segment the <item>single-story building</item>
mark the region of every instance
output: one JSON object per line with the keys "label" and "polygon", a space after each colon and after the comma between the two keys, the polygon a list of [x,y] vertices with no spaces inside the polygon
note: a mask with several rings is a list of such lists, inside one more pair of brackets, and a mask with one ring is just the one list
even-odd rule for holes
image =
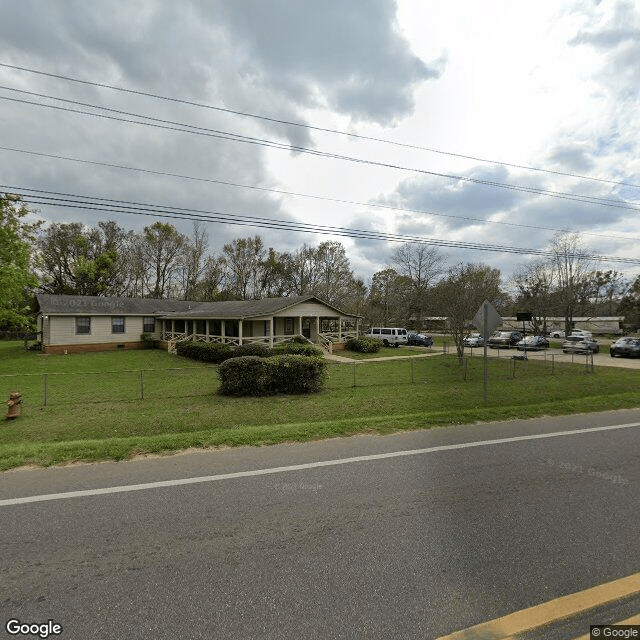
{"label": "single-story building", "polygon": [[227,343],[238,345],[254,342],[260,342],[272,345],[300,334],[329,351],[349,337],[358,335],[361,317],[344,312],[312,295],[241,301],[202,302],[111,297],[38,294],[38,328],[44,353],[66,353],[140,348],[144,346],[142,334],[148,334],[150,338],[158,340],[163,347],[173,351],[177,342],[186,340]]}
{"label": "single-story building", "polygon": [[[608,316],[594,317],[572,317],[572,329],[589,331],[594,334],[623,334],[622,325],[624,320],[624,316]],[[565,322],[564,317],[546,317],[546,325],[548,331],[565,330]],[[506,330],[522,330],[523,326],[523,322],[518,320],[514,317],[503,318],[502,328]],[[526,320],[524,325],[527,332],[532,331],[532,324]]]}

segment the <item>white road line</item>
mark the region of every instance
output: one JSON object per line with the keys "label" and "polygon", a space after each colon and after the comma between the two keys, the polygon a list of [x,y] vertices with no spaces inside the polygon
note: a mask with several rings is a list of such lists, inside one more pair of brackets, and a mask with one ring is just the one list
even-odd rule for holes
{"label": "white road line", "polygon": [[606,431],[640,427],[640,423],[624,424],[522,436],[438,446],[420,449],[400,451],[315,462],[279,467],[253,470],[206,476],[110,487],[31,496],[0,500],[0,506],[7,506],[72,498],[111,494],[210,482],[294,471],[400,457],[425,454],[524,441],[585,434]]}

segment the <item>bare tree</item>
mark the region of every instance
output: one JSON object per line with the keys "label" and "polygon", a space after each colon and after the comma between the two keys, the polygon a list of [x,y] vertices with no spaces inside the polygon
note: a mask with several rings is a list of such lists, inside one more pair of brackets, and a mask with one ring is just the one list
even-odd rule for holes
{"label": "bare tree", "polygon": [[418,330],[422,328],[423,319],[425,311],[428,307],[428,296],[429,290],[445,270],[445,259],[436,247],[420,243],[404,243],[396,248],[391,258],[393,264],[401,275],[405,276],[410,280],[412,292],[409,302],[411,314],[415,317],[415,323]]}
{"label": "bare tree", "polygon": [[550,248],[553,256],[551,260],[557,297],[565,320],[565,331],[568,335],[573,327],[573,318],[578,307],[593,288],[593,258],[585,253],[585,249],[579,233],[559,233],[554,236]]}
{"label": "bare tree", "polygon": [[485,300],[493,301],[500,298],[502,294],[500,287],[501,274],[499,270],[482,264],[474,264],[469,263],[457,265],[449,269],[448,273],[444,279],[439,282],[434,289],[434,294],[440,310],[447,318],[447,327],[455,342],[458,356],[461,360],[465,351],[463,341],[468,329],[468,324],[475,315],[477,311]]}

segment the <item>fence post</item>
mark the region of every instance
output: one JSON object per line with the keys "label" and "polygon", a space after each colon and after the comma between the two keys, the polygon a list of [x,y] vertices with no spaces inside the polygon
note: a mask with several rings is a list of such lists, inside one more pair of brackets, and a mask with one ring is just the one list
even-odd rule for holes
{"label": "fence post", "polygon": [[414,384],[415,382],[414,369],[414,358],[411,358],[411,384]]}
{"label": "fence post", "polygon": [[47,406],[48,396],[48,374],[43,374],[44,380],[44,406]]}
{"label": "fence post", "polygon": [[357,363],[353,362],[353,386],[355,389],[356,385],[356,364]]}
{"label": "fence post", "polygon": [[143,372],[144,371],[140,370],[140,392],[141,400],[145,399],[144,398],[144,381]]}

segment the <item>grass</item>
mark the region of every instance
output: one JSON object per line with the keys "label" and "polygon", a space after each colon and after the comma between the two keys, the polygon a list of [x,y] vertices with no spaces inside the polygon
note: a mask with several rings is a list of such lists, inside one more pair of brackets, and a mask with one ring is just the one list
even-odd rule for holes
{"label": "grass", "polygon": [[[330,363],[326,391],[316,395],[260,398],[231,398],[215,395],[218,384],[215,366],[195,363],[158,350],[52,356],[25,351],[21,343],[0,341],[0,391],[7,399],[10,391],[18,388],[24,397],[20,418],[0,423],[0,470],[27,464],[47,465],[78,460],[124,459],[140,453],[162,453],[186,448],[268,444],[285,441],[299,441],[368,432],[383,433],[443,425],[637,407],[640,371],[603,367],[590,373],[584,363],[562,364],[531,360],[489,359],[489,400],[483,401],[482,358],[469,358],[462,367],[453,354],[370,362]],[[384,350],[396,355],[408,348]]]}

